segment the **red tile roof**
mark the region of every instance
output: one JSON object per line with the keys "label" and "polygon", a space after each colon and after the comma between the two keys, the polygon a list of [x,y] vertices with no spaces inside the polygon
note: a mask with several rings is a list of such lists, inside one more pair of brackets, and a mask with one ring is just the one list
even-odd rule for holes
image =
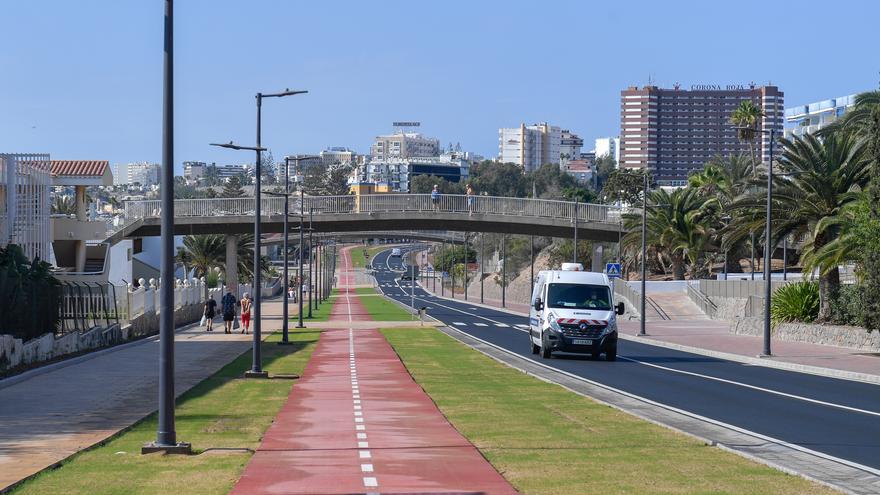
{"label": "red tile roof", "polygon": [[109,162],[105,160],[51,160],[51,176],[74,176],[79,177],[90,176],[99,177],[103,176],[106,170],[109,166]]}

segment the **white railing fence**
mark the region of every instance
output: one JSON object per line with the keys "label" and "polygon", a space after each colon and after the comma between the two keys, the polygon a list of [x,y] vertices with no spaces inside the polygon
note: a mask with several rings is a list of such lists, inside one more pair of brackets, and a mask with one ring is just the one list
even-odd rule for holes
{"label": "white railing fence", "polygon": [[[537,218],[563,218],[585,222],[618,223],[620,216],[620,208],[615,206],[552,200],[485,196],[441,195],[435,203],[429,194],[378,194],[372,195],[320,196],[300,198],[293,196],[288,199],[281,197],[261,197],[261,214],[266,215],[279,215],[283,213],[284,201],[289,201],[289,213],[294,214],[353,214],[395,212],[425,212],[436,211],[448,213],[513,216]],[[239,216],[255,215],[254,198],[213,198],[179,200],[175,201],[175,217]],[[160,200],[127,201],[125,205],[126,223],[142,218],[157,218],[162,215]]]}

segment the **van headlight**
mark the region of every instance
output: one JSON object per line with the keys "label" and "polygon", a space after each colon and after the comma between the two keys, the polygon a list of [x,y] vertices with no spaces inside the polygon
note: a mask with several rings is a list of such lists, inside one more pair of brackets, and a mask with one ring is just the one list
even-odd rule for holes
{"label": "van headlight", "polygon": [[617,326],[616,321],[610,321],[603,331],[603,336],[608,335],[615,332],[617,330]]}
{"label": "van headlight", "polygon": [[547,318],[548,325],[551,330],[558,332],[562,332],[562,330],[557,321],[556,315],[551,312],[552,313],[548,313]]}

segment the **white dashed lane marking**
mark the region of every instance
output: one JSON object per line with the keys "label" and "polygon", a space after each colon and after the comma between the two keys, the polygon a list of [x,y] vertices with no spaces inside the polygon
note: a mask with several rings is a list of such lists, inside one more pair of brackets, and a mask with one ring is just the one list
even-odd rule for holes
{"label": "white dashed lane marking", "polygon": [[488,325],[484,323],[474,323],[475,326],[482,327],[487,327]]}

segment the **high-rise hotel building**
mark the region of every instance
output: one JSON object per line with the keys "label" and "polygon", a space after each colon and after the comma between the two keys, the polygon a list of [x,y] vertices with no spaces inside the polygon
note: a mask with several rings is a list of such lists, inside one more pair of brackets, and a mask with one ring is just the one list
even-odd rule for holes
{"label": "high-rise hotel building", "polygon": [[[764,130],[775,129],[778,137],[783,136],[784,93],[774,86],[706,85],[695,85],[688,89],[662,89],[655,86],[631,87],[621,92],[620,168],[649,168],[660,186],[684,186],[691,172],[701,169],[711,157],[750,152],[749,144],[737,139],[737,131],[730,122],[731,115],[743,100],[751,100],[765,112],[758,128]],[[758,133],[754,145],[755,155],[763,161],[769,161],[770,133]]]}

